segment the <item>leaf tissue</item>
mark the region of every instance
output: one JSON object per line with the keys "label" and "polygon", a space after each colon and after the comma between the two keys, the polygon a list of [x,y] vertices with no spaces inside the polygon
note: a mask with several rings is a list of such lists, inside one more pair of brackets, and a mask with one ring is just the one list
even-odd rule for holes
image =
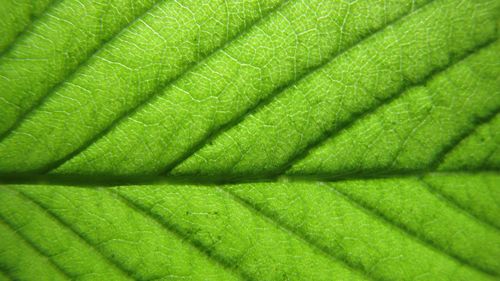
{"label": "leaf tissue", "polygon": [[427,280],[500,280],[500,0],[438,0],[362,1],[340,0],[0,0],[0,280]]}

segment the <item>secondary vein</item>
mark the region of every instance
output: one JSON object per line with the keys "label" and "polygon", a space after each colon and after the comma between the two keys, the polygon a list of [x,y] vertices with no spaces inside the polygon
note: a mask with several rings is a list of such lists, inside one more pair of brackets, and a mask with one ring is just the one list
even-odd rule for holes
{"label": "secondary vein", "polygon": [[476,132],[479,127],[492,121],[500,112],[500,108],[498,108],[493,111],[489,113],[482,117],[475,119],[472,123],[473,125],[461,134],[454,138],[435,158],[432,162],[431,167],[434,169],[438,169],[441,164],[443,163],[447,156],[453,152],[463,141]]}
{"label": "secondary vein", "polygon": [[134,19],[125,25],[117,32],[107,39],[100,42],[98,46],[92,51],[77,65],[65,75],[61,81],[53,86],[41,97],[30,107],[22,113],[12,125],[2,134],[0,134],[0,143],[6,138],[22,124],[25,119],[41,106],[47,102],[50,97],[68,81],[78,74],[78,70],[82,68],[88,64],[92,58],[102,50],[104,46],[115,40],[130,27],[137,22],[147,15],[160,4],[167,0],[158,0],[151,7]]}
{"label": "secondary vein", "polygon": [[67,229],[79,238],[83,242],[94,251],[100,255],[109,265],[115,268],[129,278],[133,279],[132,276],[134,276],[134,272],[126,268],[123,264],[108,257],[86,237],[82,234],[75,230],[75,228],[64,220],[50,209],[43,205],[39,201],[25,193],[21,191],[17,191],[20,197],[27,201],[31,202],[37,206],[42,210],[55,222]]}
{"label": "secondary vein", "polygon": [[448,257],[458,263],[477,271],[490,276],[497,277],[498,274],[487,268],[485,268],[479,264],[474,263],[463,258],[447,250],[426,237],[422,234],[414,231],[403,224],[396,221],[387,216],[378,210],[366,204],[361,200],[356,199],[340,189],[336,188],[332,185],[330,185],[333,191],[340,195],[354,206],[372,215],[388,225],[400,230],[404,234],[432,250],[442,254]]}
{"label": "secondary vein", "polygon": [[52,259],[52,257],[48,254],[41,248],[35,243],[27,237],[26,237],[22,231],[17,231],[15,227],[2,215],[0,213],[0,223],[4,222],[3,223],[15,233],[27,244],[37,253],[41,256],[46,258],[46,259],[49,263],[55,270],[63,275],[66,279],[70,280],[74,280],[76,276],[73,275],[68,272],[64,269]]}
{"label": "secondary vein", "polygon": [[50,163],[45,167],[40,170],[44,173],[47,173],[57,168],[66,162],[70,160],[85,150],[91,145],[109,133],[113,129],[116,127],[127,118],[148,104],[153,100],[158,97],[160,93],[164,91],[164,89],[170,86],[185,75],[201,65],[219,51],[225,48],[249,32],[253,27],[266,20],[277,11],[283,8],[286,4],[291,3],[291,1],[285,0],[252,23],[247,27],[243,29],[231,39],[215,49],[200,60],[192,64],[179,74],[171,79],[159,84],[152,92],[148,94],[146,98],[135,106],[126,111],[120,116],[116,118],[107,126],[72,152],[57,161]]}
{"label": "secondary vein", "polygon": [[189,149],[168,165],[164,169],[161,173],[163,174],[167,174],[197,152],[207,144],[211,142],[219,136],[238,125],[249,116],[263,109],[264,108],[289,88],[291,88],[314,73],[320,70],[338,57],[348,52],[352,49],[380,33],[387,28],[405,19],[409,15],[414,13],[422,9],[436,0],[431,0],[418,8],[407,13],[387,23],[371,33],[355,42],[350,46],[341,51],[326,58],[316,66],[312,67],[296,77],[292,80],[276,89],[265,98],[259,101],[241,115],[236,117],[224,124],[214,131],[208,133],[206,137],[197,142]]}
{"label": "secondary vein", "polygon": [[57,4],[58,4],[64,1],[62,0],[52,0],[43,10],[38,16],[33,16],[30,20],[28,24],[24,27],[22,31],[20,31],[12,41],[1,51],[0,52],[0,59],[1,59],[10,52],[20,39],[29,31],[33,28],[34,24],[44,17],[44,16],[50,12],[50,10],[57,6]]}
{"label": "secondary vein", "polygon": [[250,211],[255,214],[263,218],[280,229],[297,238],[314,250],[335,261],[356,272],[367,279],[377,281],[381,281],[384,279],[376,278],[366,271],[366,269],[359,265],[351,262],[344,256],[340,255],[336,255],[329,249],[300,231],[300,230],[295,229],[279,219],[278,216],[269,213],[256,206],[249,201],[224,188],[217,187],[217,189],[227,194],[231,199]]}
{"label": "secondary vein", "polygon": [[133,210],[145,217],[151,219],[161,225],[163,229],[176,236],[179,240],[184,241],[189,244],[200,253],[207,257],[207,259],[213,262],[228,271],[237,275],[243,280],[252,281],[256,281],[253,277],[239,268],[238,265],[224,257],[217,254],[200,242],[185,234],[178,228],[160,216],[159,216],[118,192],[114,190],[110,190],[110,192],[118,196],[121,201]]}
{"label": "secondary vein", "polygon": [[451,197],[447,195],[442,192],[432,184],[423,177],[418,177],[418,179],[429,191],[432,194],[441,201],[455,209],[465,214],[477,222],[487,227],[492,229],[497,232],[500,232],[500,228],[491,223],[483,217],[477,215],[469,208],[459,203]]}
{"label": "secondary vein", "polygon": [[[313,150],[330,141],[339,135],[339,133],[347,130],[363,120],[367,117],[376,113],[381,108],[393,102],[403,95],[408,90],[415,87],[425,86],[427,83],[440,74],[446,71],[450,68],[462,62],[471,56],[484,49],[486,49],[497,41],[495,37],[486,41],[469,50],[461,56],[450,60],[448,64],[432,71],[422,79],[416,83],[408,84],[402,87],[398,92],[383,100],[376,106],[356,114],[350,119],[337,126],[332,126],[328,129],[318,138],[309,143],[303,150],[298,152],[290,158],[288,162],[282,166],[281,170],[276,174],[284,174],[291,169],[293,165],[309,156]],[[438,156],[436,161],[440,161],[441,156]],[[435,167],[435,163],[430,166]],[[489,120],[489,114],[486,120]],[[468,135],[468,131],[465,135]]]}

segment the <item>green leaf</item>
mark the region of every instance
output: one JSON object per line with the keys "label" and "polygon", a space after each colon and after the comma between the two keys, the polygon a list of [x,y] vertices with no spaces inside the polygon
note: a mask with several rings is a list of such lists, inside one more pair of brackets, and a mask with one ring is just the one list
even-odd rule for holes
{"label": "green leaf", "polygon": [[416,280],[500,280],[500,43],[498,36],[500,1],[493,0],[331,1],[115,0],[99,1],[51,0],[24,1],[0,0],[0,280]]}

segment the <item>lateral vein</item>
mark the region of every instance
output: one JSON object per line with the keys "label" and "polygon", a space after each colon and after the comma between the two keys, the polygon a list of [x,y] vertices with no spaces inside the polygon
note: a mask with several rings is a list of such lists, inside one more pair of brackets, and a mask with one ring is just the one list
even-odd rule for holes
{"label": "lateral vein", "polygon": [[202,64],[219,51],[225,48],[235,41],[242,37],[246,34],[255,26],[271,17],[275,12],[286,6],[286,4],[291,3],[291,0],[285,0],[252,23],[247,27],[242,29],[240,32],[231,39],[215,49],[197,62],[194,62],[179,74],[172,78],[157,86],[153,91],[149,93],[145,99],[113,120],[110,124],[92,137],[75,150],[59,160],[52,163],[41,169],[42,173],[47,173],[57,168],[85,150],[94,143],[105,136],[127,118],[135,113],[159,96],[162,91],[173,84],[183,76]]}
{"label": "lateral vein", "polygon": [[15,37],[1,52],[0,50],[0,59],[1,59],[11,51],[11,50],[24,35],[33,28],[34,24],[49,13],[50,10],[54,8],[58,4],[64,0],[52,0],[49,5],[47,5],[39,15],[31,17],[30,21],[29,22]]}
{"label": "lateral vein", "polygon": [[477,215],[468,208],[460,204],[455,200],[451,197],[443,193],[437,188],[433,185],[427,181],[426,181],[424,177],[418,177],[418,180],[428,189],[429,193],[433,194],[437,199],[441,201],[455,209],[465,214],[477,222],[497,232],[500,232],[500,228],[499,228],[486,220],[482,217]]}
{"label": "lateral vein", "polygon": [[431,167],[434,169],[438,169],[441,164],[443,163],[447,156],[455,150],[463,141],[476,132],[479,127],[492,121],[500,112],[500,108],[496,108],[496,109],[489,113],[485,116],[477,119],[473,121],[473,125],[467,130],[452,140],[435,158],[432,162]]}
{"label": "lateral vein", "polygon": [[157,2],[144,12],[134,19],[125,25],[116,33],[109,38],[100,42],[98,46],[92,51],[77,65],[65,75],[61,81],[57,83],[53,86],[41,97],[30,107],[20,115],[10,128],[6,130],[3,134],[0,134],[0,143],[6,138],[22,124],[24,120],[36,110],[48,101],[50,97],[68,81],[78,74],[78,70],[84,67],[89,63],[92,58],[102,50],[104,46],[113,41],[117,38],[130,27],[137,22],[160,4],[166,0],[157,0]]}
{"label": "lateral vein", "polygon": [[175,226],[171,224],[160,216],[155,214],[132,200],[113,190],[109,191],[114,194],[125,204],[130,208],[145,217],[151,219],[160,225],[165,230],[172,234],[180,240],[190,245],[200,253],[207,257],[207,259],[213,262],[222,268],[237,275],[243,280],[252,281],[257,281],[245,272],[240,269],[238,265],[227,259],[214,253],[202,243],[184,234]]}
{"label": "lateral vein", "polygon": [[343,197],[355,207],[366,212],[379,219],[387,225],[400,230],[401,232],[415,241],[420,243],[424,246],[438,253],[440,253],[454,261],[486,275],[496,277],[498,276],[498,274],[478,264],[473,263],[455,254],[448,251],[444,248],[421,234],[412,230],[404,225],[390,218],[381,212],[374,208],[369,206],[360,200],[357,200],[345,192],[330,184],[332,190]]}
{"label": "lateral vein", "polygon": [[346,267],[371,280],[378,281],[383,281],[383,279],[377,278],[371,275],[362,267],[349,261],[346,257],[334,255],[329,249],[311,238],[278,219],[276,215],[269,214],[243,198],[224,188],[216,187],[219,190],[229,195],[230,198],[253,213],[261,217],[283,231],[297,238],[312,249],[320,253],[328,258],[340,263]]}
{"label": "lateral vein", "polygon": [[67,279],[70,280],[74,280],[76,276],[73,275],[68,272],[61,267],[54,261],[50,255],[49,255],[42,249],[27,237],[21,232],[16,230],[16,229],[4,216],[0,214],[0,223],[3,223],[2,222],[27,244],[37,253],[41,256],[46,258],[46,259],[53,268],[60,273]]}
{"label": "lateral vein", "polygon": [[219,136],[238,125],[248,117],[264,108],[284,92],[288,89],[294,87],[296,84],[318,71],[338,57],[342,55],[378,34],[387,28],[403,20],[408,16],[422,9],[435,1],[436,0],[432,0],[411,11],[387,23],[370,34],[360,39],[345,49],[326,58],[324,61],[300,74],[292,80],[273,91],[270,95],[258,102],[241,115],[236,117],[224,124],[214,131],[207,134],[207,136],[196,143],[182,155],[170,163],[162,172],[162,174],[168,174],[174,169],[209,143]]}
{"label": "lateral vein", "polygon": [[75,230],[73,226],[66,222],[49,208],[46,207],[37,200],[23,192],[18,190],[20,197],[27,201],[31,202],[37,206],[47,214],[51,219],[57,223],[70,231],[75,235],[90,248],[97,253],[111,266],[115,268],[121,272],[126,276],[132,279],[134,272],[125,268],[123,264],[109,258],[98,248],[94,245],[82,234]]}
{"label": "lateral vein", "polygon": [[[432,71],[417,83],[408,84],[402,87],[397,93],[382,101],[377,106],[373,107],[354,115],[351,119],[344,122],[336,128],[332,126],[328,129],[318,138],[314,140],[301,151],[294,155],[282,168],[279,174],[283,174],[290,170],[294,164],[307,157],[313,150],[338,136],[339,133],[347,130],[363,120],[367,117],[377,112],[381,108],[391,103],[399,98],[408,90],[415,87],[425,86],[430,81],[440,74],[444,72],[482,50],[487,48],[496,42],[496,38],[493,38],[473,48],[460,57],[454,59],[450,59],[449,63],[443,67],[437,68]],[[487,120],[494,117],[495,116],[488,116]],[[465,135],[469,135],[468,131]],[[434,167],[434,164],[430,166]],[[493,112],[496,114],[497,111]]]}

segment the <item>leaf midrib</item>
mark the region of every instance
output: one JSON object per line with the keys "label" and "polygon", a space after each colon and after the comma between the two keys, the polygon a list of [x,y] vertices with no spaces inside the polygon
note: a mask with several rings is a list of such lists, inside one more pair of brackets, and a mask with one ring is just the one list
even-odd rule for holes
{"label": "leaf midrib", "polygon": [[388,171],[372,170],[361,173],[327,174],[313,174],[303,175],[299,174],[269,175],[245,177],[231,177],[225,178],[194,175],[190,176],[156,175],[136,175],[124,176],[102,175],[70,175],[48,174],[18,173],[20,174],[0,174],[0,186],[5,185],[43,185],[70,186],[87,188],[148,185],[163,185],[167,184],[180,185],[219,185],[242,184],[258,183],[317,182],[336,182],[366,180],[420,177],[430,175],[456,175],[458,174],[469,175],[492,174],[497,175],[500,171],[499,169],[479,168],[478,169],[456,170],[435,170],[431,169],[411,170],[396,170]]}

